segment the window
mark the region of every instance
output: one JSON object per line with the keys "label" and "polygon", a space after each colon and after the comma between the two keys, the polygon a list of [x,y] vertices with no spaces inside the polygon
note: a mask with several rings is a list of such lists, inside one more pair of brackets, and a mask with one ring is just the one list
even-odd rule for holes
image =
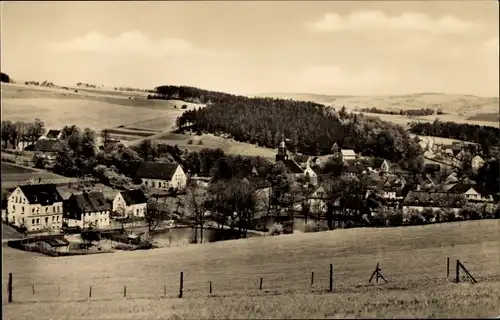
{"label": "window", "polygon": [[13,205],[13,210],[15,210],[15,205]]}
{"label": "window", "polygon": [[39,224],[40,222],[39,218],[36,219],[36,224]]}
{"label": "window", "polygon": [[59,221],[60,220],[60,216],[57,216],[57,221]]}
{"label": "window", "polygon": [[48,224],[48,222],[49,218],[47,217],[45,217],[45,223]]}
{"label": "window", "polygon": [[55,220],[55,216],[53,216],[52,219],[53,223]]}
{"label": "window", "polygon": [[34,213],[35,212],[35,208],[32,208],[32,213]]}
{"label": "window", "polygon": [[45,212],[48,212],[48,207],[46,207],[45,210]]}
{"label": "window", "polygon": [[31,222],[33,224],[35,224],[35,219],[32,219]]}
{"label": "window", "polygon": [[22,211],[24,214],[25,210],[24,206],[22,206],[22,207]]}
{"label": "window", "polygon": [[57,207],[57,213],[61,212],[60,211],[60,207],[58,205]]}
{"label": "window", "polygon": [[56,212],[56,208],[54,207],[52,207],[54,214]]}

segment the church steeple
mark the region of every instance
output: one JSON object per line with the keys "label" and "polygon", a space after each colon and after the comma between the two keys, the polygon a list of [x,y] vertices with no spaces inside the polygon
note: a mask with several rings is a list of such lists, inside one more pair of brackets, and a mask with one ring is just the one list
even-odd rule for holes
{"label": "church steeple", "polygon": [[289,159],[288,158],[285,141],[284,134],[283,130],[282,133],[282,139],[280,143],[278,148],[278,152],[276,155],[276,162],[281,161]]}

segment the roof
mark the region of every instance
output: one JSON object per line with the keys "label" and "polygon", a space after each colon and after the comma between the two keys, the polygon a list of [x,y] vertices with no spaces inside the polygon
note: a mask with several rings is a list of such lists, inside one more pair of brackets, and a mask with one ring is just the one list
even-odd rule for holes
{"label": "roof", "polygon": [[30,204],[51,205],[56,202],[62,202],[63,198],[57,189],[55,184],[35,184],[33,185],[23,185],[19,186],[25,196]]}
{"label": "roof", "polygon": [[342,156],[354,156],[356,155],[354,151],[355,150],[349,149],[341,149],[341,152]]}
{"label": "roof", "polygon": [[150,162],[142,162],[139,166],[138,171],[137,169],[136,175],[141,178],[151,179],[166,180],[171,180],[174,173],[179,165],[176,163],[172,164],[168,163]]}
{"label": "roof", "polygon": [[302,168],[293,160],[283,160],[283,162],[285,166],[290,173],[299,174],[304,172]]}
{"label": "roof", "polygon": [[438,164],[431,163],[427,163],[427,165],[426,163],[424,167],[426,171],[427,170],[434,170],[439,171],[440,169],[440,165]]}
{"label": "roof", "polygon": [[294,161],[298,163],[304,163],[308,161],[310,157],[306,155],[302,155],[296,154],[293,158]]}
{"label": "roof", "polygon": [[459,194],[442,192],[436,192],[414,191],[409,191],[403,202],[403,206],[412,206],[435,207],[461,208],[466,204],[466,200],[463,194]]}
{"label": "roof", "polygon": [[34,151],[45,152],[56,152],[60,151],[62,146],[60,142],[59,141],[40,139],[42,140],[37,140],[37,141],[33,149]]}
{"label": "roof", "polygon": [[458,183],[451,187],[448,191],[448,192],[453,193],[462,194],[466,192],[471,188],[482,195],[488,195],[488,192],[483,186],[475,184]]}
{"label": "roof", "polygon": [[58,247],[67,246],[70,244],[69,241],[64,238],[59,238],[51,238],[43,240],[45,242],[51,246],[54,247]]}
{"label": "roof", "polygon": [[110,206],[107,202],[102,192],[92,192],[88,193],[84,192],[79,194],[72,194],[69,200],[74,199],[77,208],[82,212],[90,212],[103,211],[110,210]]}
{"label": "roof", "polygon": [[58,137],[61,132],[61,130],[49,130],[47,134],[46,135],[47,138],[54,138],[54,139]]}
{"label": "roof", "polygon": [[125,201],[126,205],[128,206],[132,205],[137,204],[147,203],[147,199],[144,193],[141,189],[134,189],[136,190],[122,191],[120,193]]}
{"label": "roof", "polygon": [[382,164],[385,162],[387,163],[385,159],[378,158],[374,158],[376,159],[373,159],[372,163],[372,167],[375,169],[381,168]]}

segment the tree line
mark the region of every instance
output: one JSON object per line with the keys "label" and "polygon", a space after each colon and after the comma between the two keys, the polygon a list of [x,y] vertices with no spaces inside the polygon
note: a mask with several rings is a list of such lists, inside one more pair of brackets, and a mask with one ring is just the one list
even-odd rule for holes
{"label": "tree line", "polygon": [[20,143],[22,147],[35,143],[39,138],[45,134],[46,130],[44,122],[39,119],[36,119],[32,122],[24,122],[20,121],[14,122],[7,120],[2,121],[1,126],[1,133],[2,147],[7,149],[9,142],[13,148],[17,148]]}
{"label": "tree line", "polygon": [[338,111],[313,102],[308,102],[267,98],[251,98],[189,87],[163,86],[157,88],[156,97],[164,99],[179,99],[208,104],[205,108],[186,111],[176,121],[179,131],[192,130],[217,134],[229,134],[236,140],[270,148],[276,147],[283,133],[289,141],[288,146],[290,150],[312,155],[322,155],[329,154],[331,148],[335,143],[342,148],[350,148],[363,155],[384,158],[399,164],[406,169],[420,169],[423,164],[421,148],[415,140],[410,137],[405,129],[376,118],[346,112],[345,107]]}
{"label": "tree line", "polygon": [[398,111],[393,111],[381,109],[374,107],[370,108],[362,108],[358,110],[361,112],[373,113],[382,114],[398,115],[409,116],[426,116],[438,114],[436,115],[442,115],[444,114],[442,110],[440,108],[436,111],[432,109],[429,108],[411,109],[404,110],[402,109]]}
{"label": "tree line", "polygon": [[415,134],[433,136],[473,142],[480,144],[484,153],[488,154],[492,146],[500,147],[500,129],[495,127],[474,125],[464,123],[446,122],[442,122],[438,119],[437,119],[431,123],[419,122],[410,124],[409,131]]}
{"label": "tree line", "polygon": [[5,73],[1,72],[1,74],[0,81],[6,83],[11,83],[13,82],[9,75]]}

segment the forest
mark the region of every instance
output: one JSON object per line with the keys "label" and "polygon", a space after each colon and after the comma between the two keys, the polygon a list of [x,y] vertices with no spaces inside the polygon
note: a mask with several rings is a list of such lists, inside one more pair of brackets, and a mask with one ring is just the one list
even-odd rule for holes
{"label": "forest", "polygon": [[410,132],[420,135],[424,135],[455,139],[473,142],[480,144],[484,153],[488,154],[492,146],[493,147],[500,147],[500,129],[495,127],[474,125],[462,123],[448,122],[442,122],[437,119],[431,123],[410,123]]}
{"label": "forest", "polygon": [[201,109],[186,111],[177,120],[178,131],[191,130],[216,134],[229,134],[236,140],[274,149],[284,135],[288,142],[287,146],[289,150],[311,155],[321,155],[330,154],[332,146],[336,143],[340,148],[351,148],[362,155],[380,157],[398,163],[403,169],[420,170],[423,164],[422,151],[418,144],[403,127],[386,122],[376,118],[347,112],[344,108],[336,110],[317,103],[269,98],[251,98],[204,90],[191,87],[162,86],[156,88],[156,93],[149,98],[170,99],[178,99],[191,102],[206,103],[206,107]]}

